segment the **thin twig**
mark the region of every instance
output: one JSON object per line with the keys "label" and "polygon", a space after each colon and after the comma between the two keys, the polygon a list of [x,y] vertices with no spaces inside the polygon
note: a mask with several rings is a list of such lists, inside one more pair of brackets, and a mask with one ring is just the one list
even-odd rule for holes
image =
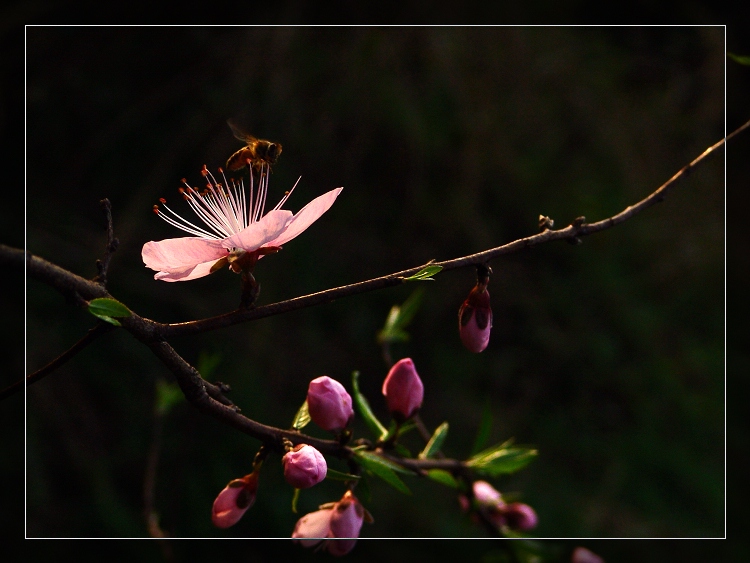
{"label": "thin twig", "polygon": [[98,274],[94,277],[93,281],[99,283],[102,287],[106,287],[107,277],[107,272],[112,256],[119,246],[119,240],[114,235],[113,224],[111,210],[111,202],[106,198],[100,201],[105,217],[107,225],[107,243],[104,256],[101,260],[97,260],[96,263]]}
{"label": "thin twig", "polygon": [[[440,262],[434,261],[430,264],[441,266],[445,271],[460,268],[485,264],[499,256],[509,254],[544,243],[559,240],[571,240],[610,228],[630,218],[665,198],[667,194],[678,182],[686,177],[698,166],[708,161],[729,140],[750,127],[750,120],[724,139],[720,140],[683,168],[665,183],[645,198],[610,218],[588,224],[582,216],[568,226],[558,230],[546,229],[540,233],[511,242],[501,246],[470,255]],[[159,333],[162,337],[168,337],[200,333],[230,326],[240,323],[334,301],[334,300],[366,292],[400,285],[408,277],[418,272],[423,266],[419,266],[373,279],[331,289],[247,310],[239,310],[205,319],[160,326]]]}
{"label": "thin twig", "polygon": [[46,365],[35,372],[9,386],[0,392],[0,400],[19,392],[25,387],[32,384],[48,375],[64,364],[96,339],[114,328],[112,325],[102,322],[88,331],[86,335],[82,338],[69,349]]}

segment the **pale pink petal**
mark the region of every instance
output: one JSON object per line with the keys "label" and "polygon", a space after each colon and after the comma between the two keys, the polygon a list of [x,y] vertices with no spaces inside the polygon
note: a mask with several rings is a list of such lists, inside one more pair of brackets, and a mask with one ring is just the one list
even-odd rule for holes
{"label": "pale pink petal", "polygon": [[269,241],[269,246],[280,246],[296,237],[304,231],[330,208],[343,188],[340,187],[330,191],[316,198],[310,202],[297,213],[293,218],[291,222],[283,233],[273,240]]}
{"label": "pale pink petal", "polygon": [[169,282],[186,281],[210,275],[212,266],[217,262],[214,260],[210,260],[212,261],[199,264],[193,267],[187,268],[181,271],[173,272],[159,272],[153,277],[157,280]]}
{"label": "pale pink petal", "polygon": [[231,248],[239,248],[249,252],[256,250],[278,237],[291,222],[293,216],[291,212],[287,210],[272,210],[256,222],[247,227],[238,233],[227,238],[223,242],[226,247]]}
{"label": "pale pink petal", "polygon": [[150,241],[143,246],[142,253],[142,259],[147,267],[162,272],[183,273],[201,263],[214,262],[228,254],[224,244],[219,240],[204,239],[197,237],[180,237],[182,238],[166,239],[159,241]]}
{"label": "pale pink petal", "polygon": [[330,520],[332,513],[332,509],[323,509],[308,514],[304,516],[298,521],[292,534],[292,538],[298,541],[303,547],[311,547],[317,545],[322,539],[330,536]]}

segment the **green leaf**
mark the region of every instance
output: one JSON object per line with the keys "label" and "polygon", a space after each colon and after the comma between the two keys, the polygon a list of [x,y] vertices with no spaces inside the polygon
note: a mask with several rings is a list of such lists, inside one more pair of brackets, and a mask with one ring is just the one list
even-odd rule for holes
{"label": "green leaf", "polygon": [[405,330],[406,326],[411,322],[421,303],[423,291],[420,287],[411,294],[401,306],[395,305],[391,308],[383,328],[378,332],[377,339],[379,344],[408,341],[409,335]]}
{"label": "green leaf", "polygon": [[305,427],[311,420],[309,413],[307,400],[306,399],[296,414],[294,420],[292,424],[292,428],[298,431]]}
{"label": "green leaf", "polygon": [[418,456],[419,459],[426,459],[432,457],[440,450],[445,439],[446,438],[449,426],[447,422],[444,422],[436,429],[423,450]]}
{"label": "green leaf", "polygon": [[473,455],[481,451],[486,445],[489,439],[492,423],[492,414],[489,401],[486,401],[483,409],[482,416],[475,440],[470,454]]}
{"label": "green leaf", "polygon": [[332,469],[329,466],[327,469],[326,478],[328,479],[340,481],[346,481],[357,480],[361,479],[361,476],[351,474],[337,471]]}
{"label": "green leaf", "polygon": [[494,477],[504,474],[512,473],[524,467],[538,455],[537,450],[523,447],[510,447],[511,440],[501,444],[487,449],[477,454],[468,460],[466,464],[477,472],[490,477]]}
{"label": "green leaf", "polygon": [[430,265],[423,268],[419,271],[413,275],[403,279],[403,281],[434,281],[434,278],[430,277],[440,272],[444,268],[439,265]]}
{"label": "green leaf", "polygon": [[372,452],[362,449],[354,449],[353,452],[358,463],[366,470],[385,481],[392,486],[401,492],[407,494],[412,493],[395,472],[397,470],[408,473],[410,472]]}
{"label": "green leaf", "polygon": [[176,383],[170,383],[162,379],[157,379],[155,386],[156,391],[155,404],[155,408],[158,415],[166,415],[171,409],[175,405],[181,401],[184,397],[179,387]]}
{"label": "green leaf", "polygon": [[750,56],[743,56],[734,54],[730,52],[727,53],[727,54],[729,58],[740,64],[750,66]]}
{"label": "green leaf", "polygon": [[131,311],[125,305],[114,299],[110,298],[97,298],[90,301],[88,305],[88,311],[98,318],[116,326],[121,326],[121,323],[113,317],[126,317],[131,316]]}
{"label": "green leaf", "polygon": [[437,482],[455,489],[460,489],[461,487],[457,480],[453,476],[450,472],[440,469],[431,469],[427,471],[427,477]]}
{"label": "green leaf", "polygon": [[360,393],[358,382],[359,372],[354,370],[352,377],[354,396],[354,401],[358,411],[370,430],[377,439],[382,439],[388,434],[387,430],[375,416],[372,411],[366,398]]}

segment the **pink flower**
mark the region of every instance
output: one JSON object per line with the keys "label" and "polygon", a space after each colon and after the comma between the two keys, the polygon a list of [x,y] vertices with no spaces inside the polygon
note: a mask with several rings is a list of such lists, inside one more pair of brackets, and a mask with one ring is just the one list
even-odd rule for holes
{"label": "pink flower", "polygon": [[309,445],[304,444],[300,444],[283,456],[282,461],[285,480],[292,486],[298,489],[308,488],[319,483],[326,478],[327,471],[327,466],[326,461],[322,454],[315,448]]}
{"label": "pink flower", "polygon": [[146,266],[157,271],[154,279],[172,282],[190,280],[205,276],[228,264],[235,272],[250,271],[262,256],[278,251],[283,244],[298,236],[329,209],[343,188],[337,188],[312,200],[296,214],[280,209],[294,190],[295,185],[272,210],[264,213],[269,178],[267,165],[260,169],[258,189],[254,194],[253,176],[251,172],[249,193],[246,197],[244,182],[228,181],[225,176],[221,184],[204,166],[202,173],[208,184],[202,192],[188,185],[184,179],[185,188],[180,188],[184,198],[206,227],[197,226],[176,214],[161,200],[161,206],[154,206],[154,210],[160,218],[193,236],[146,242],[142,250],[142,257]]}
{"label": "pink flower", "polygon": [[405,420],[413,416],[422,405],[424,393],[424,387],[415,369],[413,361],[409,358],[403,358],[392,366],[382,386],[382,392],[385,397],[389,411],[397,418]]}
{"label": "pink flower", "polygon": [[336,556],[344,555],[351,551],[356,543],[364,519],[369,516],[351,491],[346,491],[341,500],[331,506],[306,515],[298,521],[293,532],[292,537],[304,547],[312,547],[322,544],[322,549]]}
{"label": "pink flower", "polygon": [[308,388],[307,401],[310,417],[316,424],[325,430],[332,431],[339,431],[346,427],[354,414],[351,397],[340,383],[327,376],[322,376],[311,381]]}
{"label": "pink flower", "polygon": [[258,486],[258,472],[254,472],[241,479],[236,479],[230,482],[219,494],[213,503],[212,512],[212,520],[215,526],[222,528],[227,528],[237,523],[248,509],[252,506],[255,500]]}
{"label": "pink flower", "polygon": [[486,282],[478,283],[471,291],[459,310],[459,332],[462,343],[470,351],[476,353],[482,352],[488,345],[492,323],[492,311],[490,307],[490,300]]}

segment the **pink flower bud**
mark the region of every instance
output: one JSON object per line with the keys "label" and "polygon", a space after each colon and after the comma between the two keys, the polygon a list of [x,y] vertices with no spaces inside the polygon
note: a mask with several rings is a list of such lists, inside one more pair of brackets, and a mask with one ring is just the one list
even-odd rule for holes
{"label": "pink flower bud", "polygon": [[322,509],[304,516],[298,521],[291,537],[305,547],[313,547],[325,540],[323,549],[336,556],[344,555],[350,552],[353,548],[359,535],[363,521],[367,515],[368,522],[373,521],[351,491],[347,491],[340,500],[331,507]]}
{"label": "pink flower bud", "polygon": [[492,311],[490,307],[490,300],[487,288],[487,283],[478,283],[471,291],[459,310],[459,332],[462,343],[469,351],[476,353],[482,352],[488,345],[492,323]]}
{"label": "pink flower bud", "polygon": [[335,506],[331,515],[330,522],[330,532],[332,538],[342,538],[334,541],[330,541],[327,546],[329,553],[339,556],[344,555],[352,550],[360,533],[364,517],[364,508],[350,491],[347,491],[342,498]]}
{"label": "pink flower bud", "polygon": [[507,505],[502,509],[502,513],[509,528],[517,530],[526,531],[530,530],[536,527],[538,520],[537,516],[533,508],[528,505],[521,503],[512,503]]}
{"label": "pink flower bud", "polygon": [[485,481],[479,480],[473,483],[472,489],[474,497],[479,504],[486,506],[502,507],[504,504],[500,492],[495,489],[492,485]]}
{"label": "pink flower bud", "polygon": [[299,542],[304,547],[313,547],[317,545],[326,538],[330,537],[330,524],[332,508],[324,509],[305,515],[298,521],[292,534],[292,538]]}
{"label": "pink flower bud", "polygon": [[580,546],[576,547],[572,554],[571,559],[571,563],[604,563],[604,559],[587,549]]}
{"label": "pink flower bud", "polygon": [[220,528],[227,528],[232,526],[237,523],[244,514],[254,503],[258,486],[258,477],[259,473],[254,472],[241,479],[236,479],[230,482],[219,494],[213,503],[212,512],[212,520],[214,525]]}
{"label": "pink flower bud", "polygon": [[332,431],[339,431],[346,427],[353,416],[352,399],[340,383],[326,376],[322,376],[311,381],[309,385],[307,397],[308,409],[311,419],[319,426],[325,430]]}
{"label": "pink flower bud", "polygon": [[290,451],[286,453],[282,459],[285,480],[292,486],[298,489],[308,488],[320,482],[326,477],[327,471],[327,466],[326,461],[322,454],[315,448],[309,445],[304,444],[300,444]]}
{"label": "pink flower bud", "polygon": [[424,393],[423,385],[410,358],[404,358],[392,366],[382,386],[382,392],[385,397],[389,411],[398,418],[405,420],[411,417],[422,405]]}

